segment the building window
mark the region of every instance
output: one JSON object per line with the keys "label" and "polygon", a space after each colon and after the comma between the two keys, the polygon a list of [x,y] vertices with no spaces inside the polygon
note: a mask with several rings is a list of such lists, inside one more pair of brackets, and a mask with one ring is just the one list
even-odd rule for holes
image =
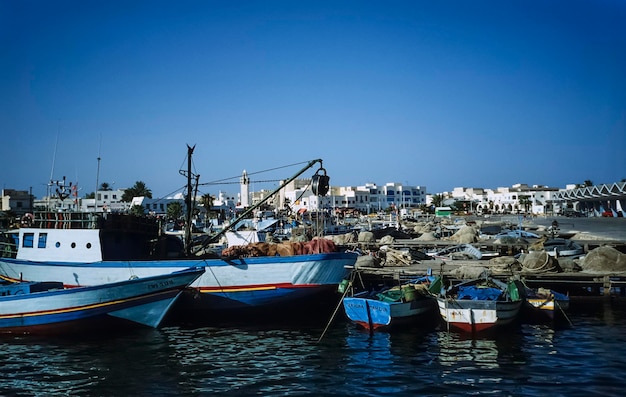
{"label": "building window", "polygon": [[47,237],[47,233],[40,233],[38,239],[38,248],[46,248]]}
{"label": "building window", "polygon": [[22,247],[27,248],[33,248],[34,244],[34,233],[24,233],[23,238]]}

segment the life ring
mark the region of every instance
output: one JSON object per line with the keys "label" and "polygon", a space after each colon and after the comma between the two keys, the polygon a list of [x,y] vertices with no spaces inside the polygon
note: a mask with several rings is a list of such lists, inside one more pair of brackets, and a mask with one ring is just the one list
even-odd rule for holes
{"label": "life ring", "polygon": [[32,226],[34,221],[34,217],[33,214],[29,213],[26,213],[21,219],[21,224],[26,227],[28,227]]}

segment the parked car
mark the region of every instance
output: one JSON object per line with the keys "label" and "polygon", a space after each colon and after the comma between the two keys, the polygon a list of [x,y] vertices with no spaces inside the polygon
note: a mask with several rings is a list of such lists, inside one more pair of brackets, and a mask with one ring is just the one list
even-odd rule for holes
{"label": "parked car", "polygon": [[565,209],[561,211],[561,215],[563,215],[567,217],[582,217],[584,216],[582,212],[571,209]]}

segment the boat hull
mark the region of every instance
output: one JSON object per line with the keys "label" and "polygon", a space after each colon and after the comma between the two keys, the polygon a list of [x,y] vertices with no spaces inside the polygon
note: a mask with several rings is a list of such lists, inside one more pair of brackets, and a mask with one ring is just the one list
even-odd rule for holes
{"label": "boat hull", "polygon": [[523,300],[511,301],[469,300],[448,299],[438,296],[437,301],[442,319],[452,328],[465,332],[483,332],[498,326],[503,326],[512,323],[517,319],[521,309]]}
{"label": "boat hull", "polygon": [[552,295],[545,297],[527,297],[526,302],[523,309],[524,309],[525,316],[528,320],[541,322],[542,321],[555,321],[566,317],[565,313],[569,308],[569,298],[565,299],[560,299]]}
{"label": "boat hull", "polygon": [[361,298],[351,297],[353,298],[344,298],[343,303],[346,316],[354,323],[368,330],[377,330],[385,328],[396,327],[420,322],[422,320],[431,320],[434,313],[436,313],[436,302],[434,298],[424,297],[406,302],[385,302],[373,299]]}
{"label": "boat hull", "polygon": [[199,259],[143,261],[110,261],[86,263],[66,262],[39,262],[0,258],[0,264],[5,274],[13,279],[33,281],[58,280],[68,287],[98,285],[125,280],[132,276],[145,277],[172,272],[194,266],[203,266],[207,271],[193,283],[193,287],[199,298],[196,303],[198,308],[217,311],[226,310],[274,307],[284,304],[292,304],[331,290],[335,292],[338,285],[349,273],[357,258],[357,254],[336,252],[293,256],[253,257],[228,260],[218,259]]}
{"label": "boat hull", "polygon": [[96,286],[65,289],[54,289],[47,291],[25,294],[7,295],[0,297],[0,333],[52,333],[86,325],[128,324],[132,323],[155,328],[159,326],[175,301],[186,287],[204,273],[204,268],[193,268],[174,273],[104,284]]}

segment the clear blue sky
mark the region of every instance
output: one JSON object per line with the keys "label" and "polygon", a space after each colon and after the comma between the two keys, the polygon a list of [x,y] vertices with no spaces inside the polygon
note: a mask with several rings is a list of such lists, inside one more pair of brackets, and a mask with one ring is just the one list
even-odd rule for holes
{"label": "clear blue sky", "polygon": [[[243,169],[254,172],[322,157],[333,186],[396,182],[427,187],[429,193],[448,191],[458,186],[493,188],[523,183],[564,187],[569,183],[612,183],[626,178],[626,0],[422,1],[63,1],[0,0],[0,184],[5,188],[32,190],[37,197],[43,196],[50,177],[78,182],[82,195],[94,191],[100,154],[99,180],[123,189],[141,179],[158,198],[170,194],[186,184],[178,169],[185,168],[186,144],[196,144],[194,167],[202,183],[239,175]],[[238,186],[202,188],[203,193],[237,192]],[[287,179],[297,168],[279,175]]]}

